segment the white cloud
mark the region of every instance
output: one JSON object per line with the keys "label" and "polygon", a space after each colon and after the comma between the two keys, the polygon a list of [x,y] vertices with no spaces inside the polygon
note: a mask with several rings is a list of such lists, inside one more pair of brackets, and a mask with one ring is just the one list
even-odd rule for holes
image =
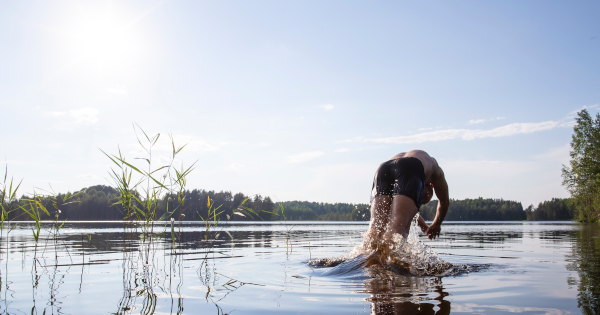
{"label": "white cloud", "polygon": [[470,140],[478,138],[495,137],[501,137],[514,135],[519,134],[525,134],[552,129],[558,126],[560,122],[552,121],[546,121],[548,122],[534,123],[515,123],[499,127],[489,130],[470,130],[461,137],[466,140]]}
{"label": "white cloud", "polygon": [[596,104],[592,105],[589,105],[591,106],[585,105],[579,109],[571,112],[568,114],[572,115],[576,114],[581,111],[585,109],[591,109],[598,108],[600,105],[600,104]]}
{"label": "white cloud", "polygon": [[95,124],[98,120],[97,115],[99,112],[98,110],[91,108],[86,108],[82,109],[74,110],[68,112],[70,117],[74,118],[76,124]]}
{"label": "white cloud", "polygon": [[414,135],[393,137],[366,139],[362,139],[362,141],[369,142],[385,143],[404,144],[429,142],[455,139],[459,138],[465,140],[469,140],[492,137],[502,137],[520,134],[525,134],[552,129],[562,125],[557,120],[537,123],[514,123],[488,130],[476,129],[450,129],[419,133]]}
{"label": "white cloud", "polygon": [[474,120],[472,119],[466,124],[469,125],[476,124],[480,124],[488,121],[492,121],[505,119],[505,117],[495,117],[497,118],[487,119],[478,119]]}
{"label": "white cloud", "polygon": [[326,105],[319,106],[322,108],[327,111],[334,109],[334,105],[330,104],[326,104]]}
{"label": "white cloud", "polygon": [[296,155],[288,156],[288,163],[300,163],[315,159],[325,154],[321,151],[312,151],[310,152],[304,152]]}
{"label": "white cloud", "polygon": [[52,112],[48,112],[45,114],[52,116],[63,116],[67,114],[67,112],[54,111]]}
{"label": "white cloud", "polygon": [[338,149],[334,151],[334,152],[338,153],[349,152],[350,150],[346,148],[340,148],[342,149]]}
{"label": "white cloud", "polygon": [[478,124],[483,123],[488,120],[482,119],[478,119],[476,120],[470,120],[468,123],[468,125],[473,124]]}
{"label": "white cloud", "polygon": [[67,111],[43,111],[38,107],[35,109],[40,110],[41,114],[46,116],[61,117],[66,117],[60,119],[57,123],[53,125],[53,129],[60,130],[67,130],[69,131],[73,129],[74,125],[80,124],[81,125],[88,125],[95,124],[98,120],[97,116],[99,113],[99,111],[93,108],[85,108]]}

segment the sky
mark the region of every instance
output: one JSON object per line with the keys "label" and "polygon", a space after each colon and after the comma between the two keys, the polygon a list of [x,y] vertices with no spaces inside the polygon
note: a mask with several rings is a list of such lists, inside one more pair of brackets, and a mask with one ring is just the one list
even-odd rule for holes
{"label": "sky", "polygon": [[102,152],[117,153],[119,148],[129,162],[146,155],[135,137],[142,135],[136,124],[149,134],[162,134],[153,151],[154,166],[169,163],[171,134],[177,144],[188,144],[174,161],[177,166],[196,164],[188,179],[188,188],[261,194],[279,201],[298,200],[329,202],[368,203],[373,177],[378,165],[398,153],[420,148],[436,158],[446,175],[451,198],[500,198],[519,201],[525,206],[570,195],[561,184],[561,168],[569,163],[570,141],[577,112],[584,109],[596,116],[600,101],[600,2],[594,1],[97,1],[0,1],[0,156],[9,176],[22,181],[21,193],[42,189],[67,192],[98,184],[112,185],[109,175],[112,163]]}

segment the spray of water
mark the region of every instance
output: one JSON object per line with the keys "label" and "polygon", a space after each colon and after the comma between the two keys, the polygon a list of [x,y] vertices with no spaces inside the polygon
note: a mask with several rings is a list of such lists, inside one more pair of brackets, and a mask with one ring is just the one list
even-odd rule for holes
{"label": "spray of water", "polygon": [[[419,240],[419,228],[417,223],[418,215],[413,220],[408,235],[404,236],[396,233],[392,235],[391,239],[378,240],[375,242],[366,238],[361,245],[356,246],[349,255],[351,257],[367,254],[371,256],[371,260],[375,260],[375,265],[380,265],[385,268],[401,273],[406,273],[418,276],[423,276],[444,275],[453,269],[453,265],[439,258],[437,253],[430,247]],[[377,248],[368,248],[377,243]]]}
{"label": "spray of water", "polygon": [[441,276],[458,273],[467,272],[462,266],[456,266],[441,259],[436,252],[419,240],[419,228],[417,222],[418,217],[416,215],[411,225],[409,234],[405,237],[399,234],[395,234],[389,239],[371,239],[369,235],[363,234],[363,242],[355,247],[348,255],[343,257],[311,260],[309,264],[314,266],[331,267],[339,265],[343,263],[349,263],[369,269],[378,269],[383,268],[397,273],[418,276]]}

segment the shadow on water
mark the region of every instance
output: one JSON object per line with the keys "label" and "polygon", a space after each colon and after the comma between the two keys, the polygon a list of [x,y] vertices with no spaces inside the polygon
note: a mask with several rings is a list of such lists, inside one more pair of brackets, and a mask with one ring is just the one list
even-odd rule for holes
{"label": "shadow on water", "polygon": [[578,296],[578,306],[584,314],[600,314],[600,226],[596,223],[582,224],[582,228],[575,232],[573,237],[574,239],[572,250],[572,256],[567,258],[570,262],[567,268],[572,271],[576,271],[579,275]]}

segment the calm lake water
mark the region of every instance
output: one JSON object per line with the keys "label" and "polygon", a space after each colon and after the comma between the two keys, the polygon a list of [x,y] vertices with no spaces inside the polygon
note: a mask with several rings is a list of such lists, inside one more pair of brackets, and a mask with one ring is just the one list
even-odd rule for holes
{"label": "calm lake water", "polygon": [[[444,260],[454,264],[471,266],[471,272],[446,277],[420,277],[383,273],[373,278],[359,271],[341,276],[327,275],[326,268],[314,268],[306,264],[310,259],[345,256],[362,240],[361,232],[367,229],[367,222],[293,222],[287,225],[277,222],[228,223],[211,232],[209,240],[205,240],[205,226],[201,223],[185,223],[175,228],[176,246],[172,243],[170,226],[159,225],[154,229],[157,235],[165,231],[163,238],[155,238],[151,246],[141,245],[139,235],[129,229],[124,233],[123,223],[85,223],[73,222],[65,224],[56,238],[43,230],[37,248],[29,225],[21,223],[6,238],[6,229],[1,242],[1,289],[0,310],[2,314],[305,314],[591,314],[600,314],[600,225],[562,222],[444,222],[441,239],[433,241],[420,238]],[[207,251],[206,246],[212,246],[214,251]]]}

